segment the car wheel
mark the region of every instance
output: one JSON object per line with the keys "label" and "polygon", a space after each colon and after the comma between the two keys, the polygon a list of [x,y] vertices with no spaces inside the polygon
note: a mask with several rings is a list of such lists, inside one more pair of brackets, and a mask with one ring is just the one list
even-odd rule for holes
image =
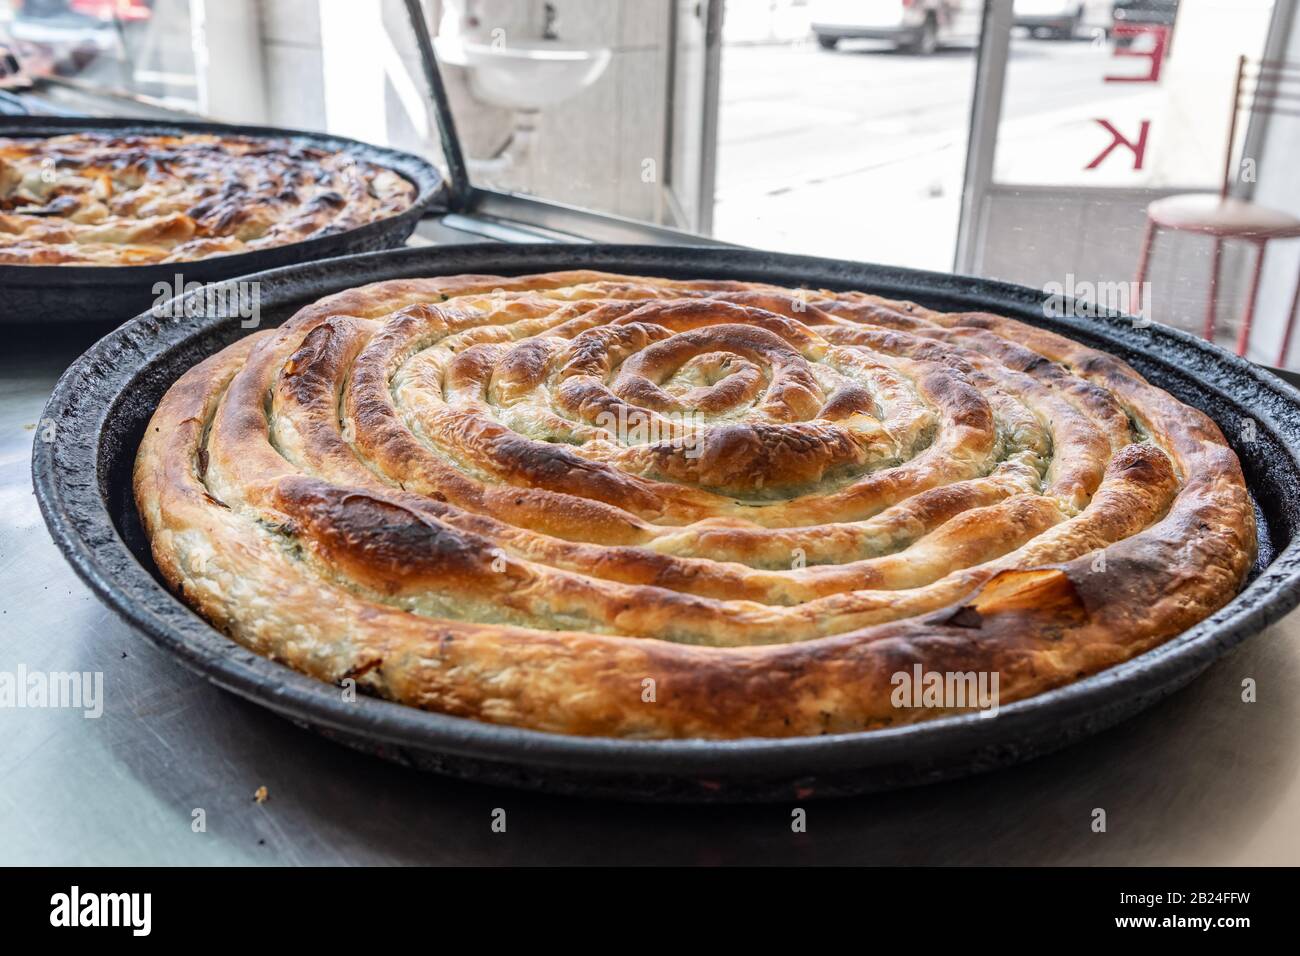
{"label": "car wheel", "polygon": [[910,42],[906,47],[909,51],[926,56],[934,54],[937,50],[939,45],[937,24],[933,17],[928,17],[925,22],[918,38]]}
{"label": "car wheel", "polygon": [[825,50],[834,50],[837,46],[839,38],[835,36],[818,34],[816,38],[819,46]]}

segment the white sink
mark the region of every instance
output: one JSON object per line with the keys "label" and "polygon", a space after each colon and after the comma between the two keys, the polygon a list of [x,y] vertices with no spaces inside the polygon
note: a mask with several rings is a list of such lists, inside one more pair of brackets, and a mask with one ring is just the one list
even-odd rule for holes
{"label": "white sink", "polygon": [[502,45],[474,42],[459,36],[440,36],[435,39],[435,50],[441,62],[469,69],[471,88],[476,96],[490,104],[514,110],[535,111],[563,102],[595,82],[607,68],[611,55],[609,49],[563,47],[551,42],[539,41]]}

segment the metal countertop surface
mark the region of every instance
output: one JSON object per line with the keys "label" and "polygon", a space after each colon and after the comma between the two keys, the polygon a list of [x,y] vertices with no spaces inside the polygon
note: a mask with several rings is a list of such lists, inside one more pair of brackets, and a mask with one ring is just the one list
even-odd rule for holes
{"label": "metal countertop surface", "polygon": [[[7,330],[0,360],[0,671],[103,672],[104,710],[97,720],[67,709],[0,708],[0,864],[589,864],[593,863],[988,864],[1299,864],[1300,856],[1300,613],[1248,641],[1185,690],[1122,726],[1063,751],[1014,768],[941,785],[855,799],[807,802],[807,832],[791,832],[792,805],[720,807],[655,806],[576,800],[477,786],[408,770],[333,744],[204,682],[117,620],[74,575],[48,537],[31,489],[30,452],[46,396],[60,373],[96,335],[85,329],[55,327],[30,333]],[[1242,702],[1243,679],[1257,681],[1258,702]],[[1094,808],[1106,809],[1107,832],[1092,832]],[[496,809],[506,810],[506,832],[491,829]],[[199,808],[207,825],[202,833],[191,826]],[[252,795],[264,785],[270,797],[259,804]]]}

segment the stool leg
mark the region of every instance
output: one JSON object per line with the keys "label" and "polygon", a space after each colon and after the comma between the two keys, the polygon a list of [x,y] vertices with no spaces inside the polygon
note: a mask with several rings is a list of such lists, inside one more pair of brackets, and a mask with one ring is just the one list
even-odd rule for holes
{"label": "stool leg", "polygon": [[1209,283],[1203,333],[1203,338],[1208,341],[1213,342],[1215,337],[1215,331],[1217,307],[1217,298],[1224,240],[1220,237],[1215,237],[1211,271]]}
{"label": "stool leg", "polygon": [[1266,241],[1261,241],[1257,244],[1257,255],[1241,328],[1237,341],[1236,352],[1239,356],[1245,356],[1248,348],[1262,274],[1266,248]]}
{"label": "stool leg", "polygon": [[1153,248],[1157,230],[1156,223],[1148,216],[1142,241],[1135,280],[1135,293],[1132,305],[1132,311],[1135,316],[1141,314],[1143,305],[1142,298],[1142,289],[1148,273],[1151,253]]}
{"label": "stool leg", "polygon": [[1293,330],[1297,317],[1297,313],[1300,309],[1300,276],[1298,278],[1287,321],[1277,363],[1278,368],[1285,368]]}

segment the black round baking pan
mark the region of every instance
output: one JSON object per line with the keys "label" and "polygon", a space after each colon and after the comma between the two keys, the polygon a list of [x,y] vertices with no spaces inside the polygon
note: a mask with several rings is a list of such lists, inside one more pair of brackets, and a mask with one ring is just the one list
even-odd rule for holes
{"label": "black round baking pan", "polygon": [[1046,318],[1043,292],[986,280],[750,250],[648,246],[485,244],[364,254],[261,273],[264,325],[281,322],[301,306],[329,293],[381,279],[463,273],[511,275],[575,268],[678,277],[765,280],[787,285],[866,290],[947,310],[989,310],[1050,328],[1121,357],[1158,385],[1215,418],[1237,450],[1258,508],[1261,554],[1248,585],[1229,605],[1176,638],[1126,663],[1055,691],[1004,706],[994,719],[960,716],[874,732],[789,739],[635,741],[555,735],[441,715],[369,698],[346,703],[335,687],[304,676],[233,643],[171,595],[155,573],[131,495],[131,464],[147,421],[165,390],[189,367],[246,333],[235,318],[162,320],[145,313],[105,337],[73,364],[57,384],[45,413],[54,440],[36,443],[33,466],[37,497],[56,544],[102,600],[154,642],[218,685],[341,742],[417,768],[506,785],[593,796],[676,801],[765,801],[851,794],[925,783],[1002,766],[1065,746],[1125,719],[1189,682],[1226,651],[1293,609],[1300,597],[1300,393],[1261,369],[1181,331],[1154,325],[1142,328],[1119,316]]}
{"label": "black round baking pan", "polygon": [[174,287],[178,273],[185,284],[218,282],[253,272],[315,260],[402,246],[420,220],[442,197],[446,188],[439,170],[421,157],[336,136],[296,130],[202,122],[181,122],[127,118],[35,117],[0,117],[0,137],[46,137],[78,132],[154,135],[203,133],[285,139],[336,152],[344,152],[395,171],[417,187],[412,206],[398,214],[351,229],[276,247],[191,261],[130,266],[58,265],[35,266],[0,264],[1,323],[43,324],[57,321],[114,325],[151,307],[158,295],[154,290],[159,282]]}

